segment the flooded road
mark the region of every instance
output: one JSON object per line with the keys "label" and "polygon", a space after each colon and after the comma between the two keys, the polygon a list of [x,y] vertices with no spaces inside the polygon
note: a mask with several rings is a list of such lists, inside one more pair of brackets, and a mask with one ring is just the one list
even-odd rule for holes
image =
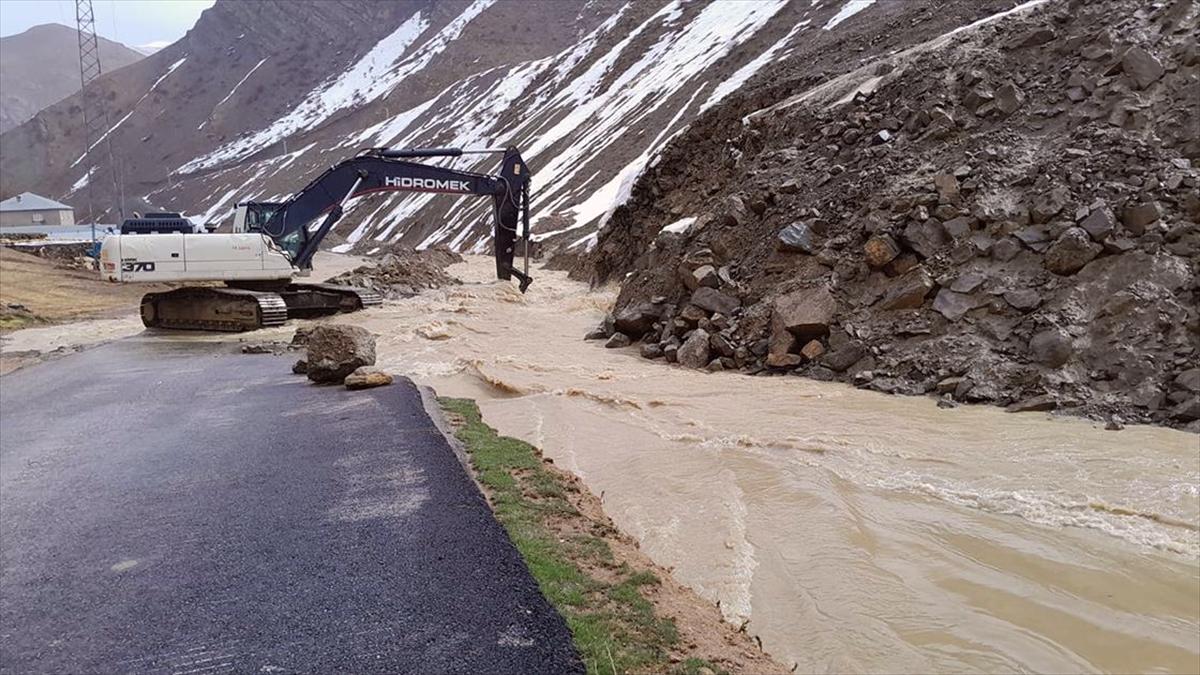
{"label": "flooded road", "polygon": [[[1112,433],[1089,421],[971,406],[943,411],[932,399],[896,397],[792,377],[758,377],[684,370],[580,338],[601,319],[613,296],[567,280],[563,273],[542,271],[525,297],[510,284],[490,281],[493,263],[481,257],[449,269],[468,283],[333,320],[363,325],[377,333],[379,365],[433,386],[443,395],[475,397],[491,426],[540,446],[549,458],[581,476],[620,527],[638,538],[644,551],[721,608],[727,618],[761,638],[767,651],[799,672],[1200,672],[1200,436],[1145,426]],[[294,326],[253,333],[256,339],[288,338]]]}
{"label": "flooded road", "polygon": [[896,397],[792,377],[759,377],[683,370],[580,339],[613,300],[610,293],[591,293],[561,273],[543,271],[526,297],[507,284],[489,282],[491,261],[478,258],[450,270],[470,283],[344,318],[377,332],[380,364],[435,386],[442,395],[477,397],[489,424],[530,442],[584,479],[620,526],[638,538],[644,550],[738,622],[747,619],[770,653],[805,672],[923,672],[1018,671],[1197,672],[1200,658],[1200,437],[1146,426],[1111,433],[1092,422],[976,407],[942,410],[931,399]]}

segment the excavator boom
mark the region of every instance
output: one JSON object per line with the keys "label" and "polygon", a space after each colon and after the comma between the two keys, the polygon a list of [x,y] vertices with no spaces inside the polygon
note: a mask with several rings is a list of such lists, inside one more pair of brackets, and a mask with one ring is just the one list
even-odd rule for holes
{"label": "excavator boom", "polygon": [[[467,151],[455,148],[371,149],[336,164],[282,203],[239,203],[232,234],[114,235],[107,238],[101,248],[101,273],[112,281],[225,281],[229,287],[184,288],[143,297],[142,319],[147,326],[215,330],[247,330],[280,323],[287,318],[354,310],[381,302],[380,296],[368,290],[328,284],[292,284],[291,278],[310,269],[319,245],[343,214],[343,205],[352,198],[385,191],[416,192],[482,196],[492,199],[497,278],[506,280],[517,277],[522,294],[530,286],[528,213],[530,173],[516,147],[503,150]],[[450,157],[491,151],[503,155],[499,172],[493,175],[459,170],[407,160],[432,157]],[[513,267],[516,240],[520,232],[525,239],[524,271]]]}
{"label": "excavator boom", "polygon": [[[531,281],[527,273],[514,269],[515,240],[522,229],[528,253],[528,201],[530,174],[517,148],[504,149],[499,174],[489,175],[409,161],[413,158],[462,155],[465,151],[455,148],[411,149],[400,150],[376,148],[334,165],[277,208],[261,229],[292,256],[293,265],[301,269],[309,269],[321,241],[341,217],[343,204],[351,198],[382,192],[419,192],[490,197],[493,202],[494,223],[493,236],[498,278],[507,280],[515,276],[520,280],[523,293]],[[314,229],[310,225],[323,215],[325,219]]]}

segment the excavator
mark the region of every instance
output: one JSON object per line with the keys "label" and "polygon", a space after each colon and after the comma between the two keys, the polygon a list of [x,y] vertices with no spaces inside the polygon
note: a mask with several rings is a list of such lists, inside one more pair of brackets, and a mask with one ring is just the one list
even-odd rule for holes
{"label": "excavator", "polygon": [[[235,207],[233,233],[114,234],[104,238],[99,255],[101,275],[108,281],[123,283],[174,282],[221,282],[225,285],[190,286],[143,296],[140,315],[146,327],[196,330],[243,331],[283,324],[287,319],[354,311],[383,302],[379,295],[367,289],[334,284],[297,282],[295,278],[309,276],[320,243],[342,216],[344,203],[353,198],[380,192],[419,192],[492,197],[494,254],[498,280],[517,279],[523,294],[533,280],[529,274],[529,170],[517,148],[468,150],[458,148],[368,149],[331,167],[284,202],[242,202]],[[502,154],[499,173],[492,175],[452,169],[411,160],[485,153]],[[513,267],[517,238],[522,237],[525,255],[523,271]]]}

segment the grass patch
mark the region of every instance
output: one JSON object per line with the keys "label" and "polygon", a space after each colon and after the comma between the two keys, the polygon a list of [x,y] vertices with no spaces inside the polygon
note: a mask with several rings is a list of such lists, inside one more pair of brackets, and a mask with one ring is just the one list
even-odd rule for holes
{"label": "grass patch", "polygon": [[689,659],[670,668],[670,650],[680,641],[674,620],[659,616],[642,589],[660,584],[657,575],[616,563],[608,542],[592,531],[598,526],[577,511],[567,496],[576,488],[545,467],[537,450],[523,441],[500,436],[482,421],[477,405],[471,399],[439,398],[441,404],[466,449],[477,478],[487,493],[496,516],[507,532],[545,596],[565,619],[589,674],[606,675],[625,673],[667,672],[702,675],[724,672],[702,659]]}

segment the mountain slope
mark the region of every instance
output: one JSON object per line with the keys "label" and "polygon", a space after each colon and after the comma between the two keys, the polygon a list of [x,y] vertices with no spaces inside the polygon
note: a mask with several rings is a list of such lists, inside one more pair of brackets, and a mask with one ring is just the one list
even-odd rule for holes
{"label": "mountain slope", "polygon": [[[57,24],[45,24],[32,27],[19,34],[0,38],[0,134],[30,119],[40,110],[63,99],[80,89],[77,30]],[[142,59],[143,55],[117,42],[99,38],[100,60],[104,72],[114,71]]]}
{"label": "mountain slope", "polygon": [[[674,135],[769,64],[783,60],[808,69],[808,55],[825,54],[810,76],[825,77],[854,67],[845,50],[862,58],[915,41],[927,24],[935,27],[1011,6],[1011,0],[873,3],[862,0],[765,0],[759,2],[599,1],[587,3],[477,1],[380,3],[345,0],[336,3],[218,2],[183,39],[110,80],[117,126],[111,137],[122,162],[130,208],[153,206],[194,213],[211,222],[226,218],[235,200],[277,198],[298,189],[327,166],[365,147],[451,145],[470,147],[518,144],[534,172],[534,233],[554,245],[585,249],[600,224],[627,195],[635,179]],[[392,242],[477,249],[488,245],[488,207],[477,200],[393,194],[352,201],[336,232],[362,252]],[[68,202],[77,199],[83,176],[75,120],[67,101],[1,138],[0,146],[17,159],[1,168],[6,191],[37,183]],[[494,168],[485,161],[454,160],[457,167],[487,171]],[[907,29],[883,35],[877,16]]]}

